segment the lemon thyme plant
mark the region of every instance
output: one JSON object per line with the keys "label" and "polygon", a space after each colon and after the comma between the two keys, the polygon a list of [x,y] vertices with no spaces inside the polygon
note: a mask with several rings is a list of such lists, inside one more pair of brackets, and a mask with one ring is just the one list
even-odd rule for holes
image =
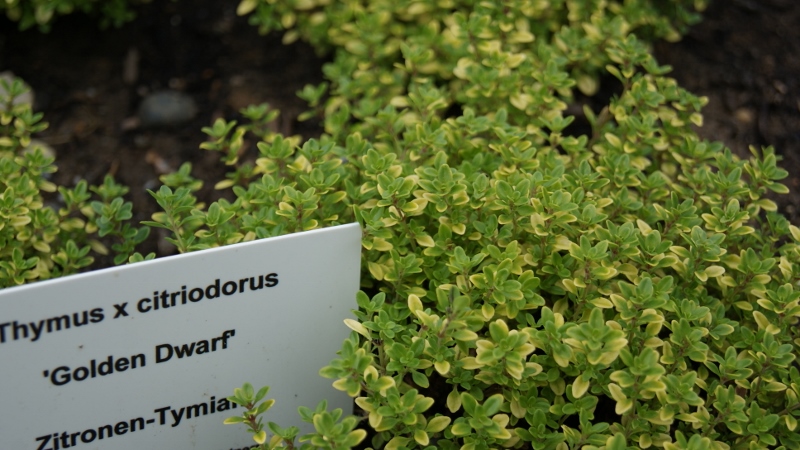
{"label": "lemon thyme plant", "polygon": [[[654,60],[641,36],[674,36],[675,27],[689,19],[688,2],[543,1],[539,2],[244,1],[239,10],[264,29],[287,28],[286,41],[302,37],[335,57],[324,69],[328,83],[301,91],[314,109],[305,116],[324,119],[325,135],[305,142],[263,131],[267,113],[250,111],[246,125],[220,120],[207,130],[210,150],[220,151],[233,170],[220,186],[232,188],[236,200],[176,216],[196,226],[176,229],[177,237],[198,248],[357,220],[363,227],[364,292],[358,294],[357,320],[346,321],[353,332],[334,361],[320,372],[356,400],[374,448],[482,449],[486,448],[585,449],[608,448],[723,449],[800,448],[797,419],[800,415],[797,319],[800,314],[800,231],[779,214],[769,195],[787,192],[780,180],[786,176],[772,148],[752,149],[752,157],[743,161],[720,144],[701,140],[690,127],[701,124],[703,100],[681,89]],[[576,116],[565,113],[577,90],[592,94],[604,73],[616,80],[618,92],[604,108],[584,107],[582,116],[591,132],[582,134],[569,130]],[[191,190],[180,186],[157,193],[163,199],[189,197]],[[256,157],[240,153],[245,139],[258,140]],[[212,226],[203,225],[203,215],[213,215]]]}
{"label": "lemon thyme plant", "polygon": [[[364,439],[372,448],[478,449],[503,447],[544,449],[599,448],[729,449],[800,448],[797,318],[800,314],[800,231],[779,214],[769,195],[787,192],[780,181],[785,175],[772,148],[753,149],[750,159],[741,160],[720,144],[700,140],[689,125],[701,125],[703,100],[681,89],[648,53],[647,38],[676,38],[704,1],[647,1],[541,0],[532,2],[243,0],[238,9],[264,30],[284,28],[286,41],[302,38],[334,56],[324,70],[327,82],[300,92],[313,108],[303,118],[323,120],[325,134],[305,142],[269,131],[277,112],[264,105],[244,109],[242,123],[219,120],[206,129],[206,150],[219,152],[230,173],[216,187],[231,190],[231,198],[203,205],[192,195],[200,186],[188,164],[162,179],[164,186],[152,194],[163,209],[148,225],[167,228],[180,251],[189,251],[358,220],[364,230],[363,287],[351,333],[336,359],[320,372],[356,400],[368,435],[340,411],[301,409],[301,416],[316,426],[304,448],[349,448]],[[4,163],[9,166],[3,201],[5,241],[2,274],[15,282],[62,274],[86,265],[93,232],[132,237],[147,233],[122,225],[129,212],[119,186],[59,190],[65,206],[57,211],[39,200],[40,191],[55,189],[43,175],[53,167],[40,151],[22,151],[42,118],[21,107],[2,113]],[[232,398],[248,410],[233,423],[244,423],[263,448],[294,448],[297,431],[261,421],[272,403],[246,384]],[[601,81],[617,90],[606,106],[571,109],[580,93],[595,94]],[[62,245],[68,262],[49,256]],[[122,263],[131,249],[115,248]],[[577,132],[574,122],[582,122],[588,132]]]}
{"label": "lemon thyme plant", "polygon": [[121,197],[129,190],[107,176],[101,186],[90,186],[82,180],[73,188],[56,186],[48,177],[57,170],[52,156],[45,152],[41,145],[31,140],[31,135],[46,128],[42,113],[34,113],[30,104],[13,101],[28,90],[20,78],[9,81],[0,78],[0,288],[76,273],[90,266],[94,260],[93,254],[104,255],[113,254],[115,264],[144,259],[141,255],[132,256],[135,247],[148,236],[149,228],[131,226],[132,205]]}
{"label": "lemon thyme plant", "polygon": [[301,437],[300,442],[309,441],[300,445],[295,446],[295,439],[299,433],[299,428],[292,426],[285,429],[273,422],[268,422],[267,427],[273,434],[267,443],[268,434],[264,427],[262,415],[274,405],[274,399],[264,399],[269,391],[269,386],[263,387],[256,393],[251,384],[246,383],[240,388],[236,388],[233,395],[227,399],[246,408],[241,416],[234,416],[226,419],[224,424],[245,424],[249,432],[253,434],[253,439],[264,448],[270,449],[281,448],[310,450],[311,449],[332,449],[352,448],[362,441],[366,435],[366,431],[356,428],[358,421],[353,415],[339,421],[343,414],[342,410],[338,408],[330,412],[327,411],[327,402],[322,400],[315,410],[304,407],[299,407],[299,413],[303,421],[313,424],[316,432]]}

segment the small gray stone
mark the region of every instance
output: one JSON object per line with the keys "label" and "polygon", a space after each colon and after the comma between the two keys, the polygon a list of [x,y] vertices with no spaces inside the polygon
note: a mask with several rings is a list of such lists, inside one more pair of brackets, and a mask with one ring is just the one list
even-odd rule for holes
{"label": "small gray stone", "polygon": [[147,127],[172,126],[187,122],[193,118],[197,112],[196,104],[190,96],[176,91],[160,91],[149,95],[143,100],[139,108],[138,115],[141,121],[142,126]]}
{"label": "small gray stone", "polygon": [[[32,90],[29,85],[25,84],[25,85],[29,90],[21,95],[16,97],[13,102],[14,105],[25,103],[30,104],[32,107],[34,103],[34,94]],[[5,80],[9,85],[14,81],[15,77],[13,73],[9,71],[5,71],[0,73],[0,79]],[[0,97],[5,97],[7,94],[7,92],[0,83]],[[0,111],[5,111],[5,104],[0,104]]]}

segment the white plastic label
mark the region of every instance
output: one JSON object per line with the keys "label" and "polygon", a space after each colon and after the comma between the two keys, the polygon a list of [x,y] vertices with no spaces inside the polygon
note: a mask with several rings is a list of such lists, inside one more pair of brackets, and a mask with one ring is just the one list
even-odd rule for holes
{"label": "white plastic label", "polygon": [[27,450],[97,449],[222,450],[249,448],[254,442],[243,425],[223,425],[223,419],[245,411],[225,399],[245,382],[272,386],[268,396],[277,402],[264,418],[285,427],[296,424],[304,433],[314,428],[300,421],[297,406],[313,407],[326,398],[330,407],[351,411],[351,399],[331,387],[332,381],[318,376],[319,369],[331,361],[349,332],[342,320],[351,316],[359,286],[361,233],[356,223],[212,249],[0,290],[0,449]]}

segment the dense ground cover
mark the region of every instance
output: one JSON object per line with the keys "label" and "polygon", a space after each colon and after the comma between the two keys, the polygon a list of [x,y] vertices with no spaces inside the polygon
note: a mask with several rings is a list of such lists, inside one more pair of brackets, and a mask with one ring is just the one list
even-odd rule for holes
{"label": "dense ground cover", "polygon": [[[136,220],[147,220],[158,207],[144,189],[158,186],[158,175],[177,169],[182,161],[191,161],[199,179],[219,179],[225,171],[214,156],[196,149],[206,136],[198,131],[218,117],[236,118],[239,107],[266,101],[282,111],[280,131],[312,136],[319,132],[318,123],[295,121],[306,105],[293,94],[305,84],[321,82],[322,59],[302,41],[283,47],[277,34],[264,37],[234,13],[238,2],[199,0],[191,3],[156,2],[140,7],[139,19],[118,29],[98,30],[94,20],[77,14],[60,18],[48,35],[41,35],[34,29],[19,33],[15,24],[0,17],[0,71],[11,70],[32,84],[37,93],[36,111],[43,111],[51,126],[39,136],[56,150],[59,170],[52,181],[69,186],[79,176],[91,183],[101,183],[105,173],[113,173],[121,183],[130,186]],[[659,42],[654,52],[661,63],[671,65],[680,84],[696,94],[710,97],[709,105],[704,108],[705,126],[699,130],[705,138],[722,141],[741,155],[747,154],[747,145],[774,145],[791,177],[785,181],[792,194],[777,199],[783,212],[795,223],[800,223],[796,204],[800,205],[800,114],[800,29],[789,25],[800,22],[800,8],[795,2],[784,0],[760,1],[712,2],[701,25],[696,25],[681,42]],[[128,126],[147,93],[172,87],[193,96],[200,111],[191,121],[168,129],[145,129]],[[159,235],[154,232],[143,251],[158,251]],[[206,200],[217,198],[212,186],[206,185],[199,195]],[[171,248],[161,239],[161,254]],[[125,71],[135,80],[125,83]],[[580,107],[569,112],[580,114]]]}
{"label": "dense ground cover", "polygon": [[[279,21],[319,46],[344,46],[326,70],[333,96],[325,108],[325,136],[296,148],[274,132],[286,134],[300,130],[291,112],[287,121],[271,122],[262,108],[240,112],[249,124],[230,135],[232,126],[218,117],[235,117],[236,88],[249,85],[232,74],[226,84],[213,79],[217,67],[207,55],[196,58],[208,62],[196,77],[187,70],[182,51],[170,55],[185,74],[148,85],[139,82],[143,55],[137,47],[127,47],[121,65],[111,64],[109,72],[120,69],[128,106],[112,126],[83,122],[61,137],[71,143],[79,131],[113,140],[111,129],[126,132],[153,173],[170,171],[184,160],[206,161],[176,153],[172,161],[151,144],[159,132],[176,136],[176,128],[157,130],[132,111],[163,86],[197,97],[200,114],[215,126],[205,130],[212,138],[204,147],[221,151],[234,170],[218,187],[236,186],[223,200],[189,213],[195,201],[188,190],[163,188],[157,197],[168,213],[156,216],[181,251],[358,219],[364,228],[364,287],[353,331],[340,356],[322,373],[357,399],[375,432],[373,445],[397,448],[434,441],[441,448],[477,448],[530,440],[536,448],[588,443],[623,448],[629,440],[668,447],[799,445],[796,434],[797,229],[772,212],[776,208],[766,191],[784,192],[775,182],[787,176],[775,166],[772,150],[754,151],[756,159],[744,162],[723,151],[722,146],[698,141],[689,124],[701,125],[697,111],[702,102],[667,79],[636,38],[626,37],[628,18],[646,34],[652,22],[637,22],[635,14],[617,21],[610,8],[591,15],[578,7],[568,15],[534,8],[501,10],[486,1],[472,15],[454,14],[441,6],[410,8],[395,16],[352,14],[351,5],[326,9],[326,15],[306,15],[313,2],[303,2],[297,13],[283,9]],[[791,111],[792,80],[764,60],[752,83],[716,74],[736,87],[775,88],[757,111],[745,98],[726,102],[743,131],[754,125],[760,139],[775,131],[774,122],[791,127],[792,119],[772,121],[771,111]],[[735,2],[737,8],[764,13],[790,11],[782,5]],[[131,169],[114,153],[106,170],[124,177]],[[225,16],[216,16],[204,33],[226,36]],[[203,101],[214,100],[226,85],[225,107],[210,114]],[[173,187],[198,185],[183,172],[163,181]],[[533,41],[526,17],[536,17],[537,54],[527,44]],[[77,96],[86,104],[98,95],[93,86]],[[193,175],[221,179],[219,172],[203,167]],[[181,14],[169,15],[169,27],[181,28]],[[445,15],[441,22],[422,20],[427,12]],[[97,102],[97,115],[116,112]],[[675,62],[683,71],[693,66],[680,58]],[[258,16],[268,22],[275,19],[261,9]],[[207,12],[191,12],[200,23]],[[792,216],[791,199],[782,210]],[[248,165],[248,145],[256,165]],[[157,187],[153,176],[144,187]]]}

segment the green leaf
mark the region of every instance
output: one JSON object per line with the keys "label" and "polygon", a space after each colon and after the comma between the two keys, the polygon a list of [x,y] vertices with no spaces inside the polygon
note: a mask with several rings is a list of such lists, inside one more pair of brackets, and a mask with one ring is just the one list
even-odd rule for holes
{"label": "green leaf", "polygon": [[608,438],[605,449],[610,450],[627,450],[628,446],[627,447],[627,442],[624,435],[620,433],[617,433],[613,436]]}
{"label": "green leaf", "polygon": [[456,436],[465,436],[471,433],[472,429],[468,423],[464,422],[456,422],[451,428],[451,432]]}
{"label": "green leaf", "polygon": [[415,383],[419,386],[423,388],[428,388],[429,386],[429,382],[428,378],[424,373],[417,371],[411,371],[412,378]]}
{"label": "green leaf", "polygon": [[453,389],[448,395],[446,401],[448,409],[451,413],[454,413],[460,409],[462,405],[462,398],[457,390]]}
{"label": "green leaf", "polygon": [[429,421],[427,425],[425,430],[429,433],[435,433],[443,431],[450,424],[452,419],[446,416],[437,416]]}
{"label": "green leaf", "polygon": [[266,440],[267,436],[266,431],[262,430],[254,434],[253,438],[256,443],[260,445],[264,443]]}
{"label": "green leaf", "polygon": [[472,395],[467,392],[462,392],[460,395],[461,401],[467,414],[473,416],[477,413],[478,403]]}
{"label": "green leaf", "polygon": [[268,386],[264,386],[259,390],[254,399],[254,402],[258,402],[262,400],[266,395],[269,391],[270,387]]}
{"label": "green leaf", "polygon": [[486,399],[483,405],[484,413],[488,416],[492,416],[498,412],[499,412],[502,405],[504,401],[503,394],[495,394]]}

